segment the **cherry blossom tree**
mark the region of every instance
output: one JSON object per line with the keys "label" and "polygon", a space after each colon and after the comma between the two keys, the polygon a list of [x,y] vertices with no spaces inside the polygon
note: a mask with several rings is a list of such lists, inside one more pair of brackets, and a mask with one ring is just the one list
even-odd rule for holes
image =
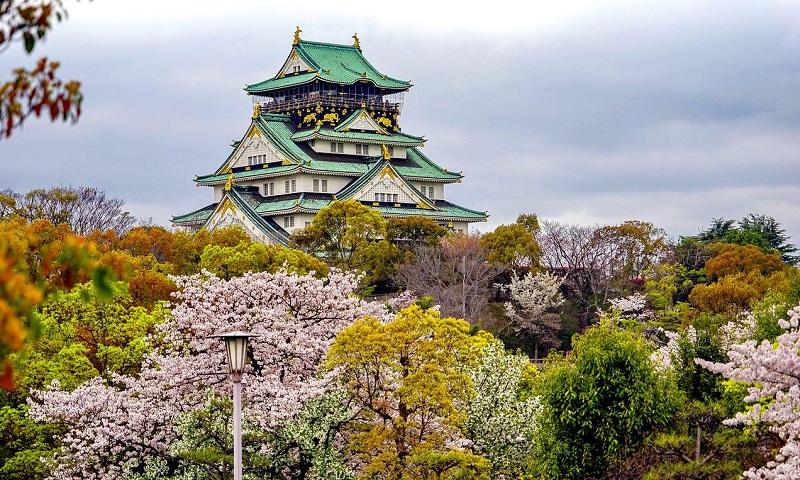
{"label": "cherry blossom tree", "polygon": [[506,287],[509,292],[511,301],[504,304],[506,314],[511,321],[510,327],[517,331],[531,336],[534,340],[534,357],[538,359],[538,348],[540,343],[550,344],[557,347],[560,343],[556,335],[560,327],[560,319],[558,314],[550,311],[564,303],[564,298],[560,291],[562,279],[545,272],[536,274],[528,273],[520,278],[512,278],[511,283]]}
{"label": "cherry blossom tree", "polygon": [[715,363],[697,359],[698,364],[714,372],[720,373],[726,377],[749,384],[748,393],[744,400],[754,406],[727,422],[732,425],[745,425],[766,424],[786,442],[774,459],[764,467],[743,472],[746,478],[759,479],[787,479],[800,477],[800,413],[797,408],[800,403],[800,304],[787,312],[789,319],[780,321],[780,326],[784,331],[774,342],[749,340],[732,346],[728,352],[729,361],[725,363]]}
{"label": "cherry blossom tree", "polygon": [[[207,273],[174,279],[179,288],[172,313],[148,340],[155,350],[146,357],[139,376],[110,375],[108,379],[97,377],[71,391],[63,391],[56,382],[46,390],[35,392],[31,401],[30,416],[38,421],[64,424],[68,431],[60,439],[64,447],[55,457],[51,478],[68,479],[78,478],[98,480],[140,477],[152,470],[154,478],[173,478],[192,469],[197,457],[171,448],[185,440],[187,417],[207,408],[209,396],[227,400],[231,393],[223,347],[213,335],[226,331],[245,330],[260,336],[248,347],[249,364],[244,376],[244,422],[249,432],[272,434],[294,419],[312,400],[320,398],[330,390],[329,377],[320,374],[318,367],[340,330],[366,315],[384,319],[389,315],[384,305],[361,300],[353,294],[360,281],[356,275],[335,270],[322,279],[283,272],[249,274],[226,281]],[[312,457],[316,450],[303,449],[303,442],[294,442],[294,450],[285,454],[305,467],[305,471],[291,473],[293,478],[325,478]],[[260,456],[270,458],[275,449],[266,442],[253,448]],[[265,477],[282,478],[281,472],[271,468],[268,461],[262,468]],[[327,434],[310,442],[329,444]]]}

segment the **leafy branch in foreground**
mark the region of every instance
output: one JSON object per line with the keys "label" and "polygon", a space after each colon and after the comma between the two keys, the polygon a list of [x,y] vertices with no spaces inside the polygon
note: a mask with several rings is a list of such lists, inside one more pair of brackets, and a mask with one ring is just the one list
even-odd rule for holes
{"label": "leafy branch in foreground", "polygon": [[[52,122],[59,119],[76,123],[80,115],[83,96],[80,90],[81,83],[74,80],[64,81],[55,75],[61,63],[42,57],[32,69],[18,68],[13,70],[11,80],[0,85],[0,139],[8,138],[16,128],[20,127],[29,116],[34,115],[40,117],[45,113]],[[21,40],[26,53],[30,54],[38,42],[44,39],[47,33],[54,25],[68,17],[61,0],[0,0],[0,53],[5,52],[14,41]]]}
{"label": "leafy branch in foreground", "polygon": [[56,71],[60,66],[59,62],[49,60],[45,57],[39,59],[35,67],[30,70],[19,68],[14,70],[12,80],[0,85],[0,139],[9,137],[14,129],[21,126],[28,117],[33,114],[39,118],[44,113],[53,121],[59,119],[76,123],[81,113],[81,107],[83,96],[80,90],[81,83],[74,80],[64,81],[56,76]]}

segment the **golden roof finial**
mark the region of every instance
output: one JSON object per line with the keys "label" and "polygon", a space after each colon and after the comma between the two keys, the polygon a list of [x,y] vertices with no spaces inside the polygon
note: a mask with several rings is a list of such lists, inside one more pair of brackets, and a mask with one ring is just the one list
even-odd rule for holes
{"label": "golden roof finial", "polygon": [[360,52],[361,50],[359,39],[357,33],[353,33],[355,34],[351,37],[354,39],[354,43],[353,46],[357,47],[359,50]]}
{"label": "golden roof finial", "polygon": [[226,191],[228,191],[232,189],[234,177],[234,174],[231,170],[231,172],[225,184],[224,189]]}
{"label": "golden roof finial", "polygon": [[252,117],[254,119],[258,118],[258,117],[260,113],[260,105],[259,103],[255,103],[254,105],[254,109]]}
{"label": "golden roof finial", "polygon": [[385,160],[389,160],[391,157],[388,148],[384,143],[382,146],[382,153],[383,157]]}
{"label": "golden roof finial", "polygon": [[294,34],[293,45],[297,45],[300,40],[301,40],[300,35],[300,34],[302,31],[298,25]]}

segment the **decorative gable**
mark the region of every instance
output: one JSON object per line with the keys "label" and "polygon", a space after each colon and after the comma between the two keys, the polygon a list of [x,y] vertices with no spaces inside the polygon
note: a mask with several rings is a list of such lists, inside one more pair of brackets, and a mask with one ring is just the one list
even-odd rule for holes
{"label": "decorative gable", "polygon": [[366,111],[362,109],[356,112],[335,128],[338,131],[362,131],[379,133],[385,135],[390,135],[387,130],[378,124]]}
{"label": "decorative gable", "polygon": [[229,172],[231,168],[235,168],[260,165],[267,163],[282,161],[277,150],[267,139],[263,137],[260,131],[253,125],[246,136],[238,145],[226,164],[220,169],[220,173],[225,174]]}
{"label": "decorative gable", "polygon": [[236,206],[229,198],[225,197],[210,216],[205,225],[208,230],[214,230],[221,228],[232,226],[240,226],[253,240],[268,243],[269,239],[250,221],[244,213],[239,210]]}
{"label": "decorative gable", "polygon": [[351,197],[363,202],[384,203],[416,204],[419,208],[431,209],[435,208],[430,200],[421,195],[412,187],[389,165],[388,165],[359,189],[351,194]]}
{"label": "decorative gable", "polygon": [[293,75],[315,71],[306,62],[302,60],[295,50],[293,49],[289,57],[284,64],[277,76],[277,78],[286,77],[284,76]]}

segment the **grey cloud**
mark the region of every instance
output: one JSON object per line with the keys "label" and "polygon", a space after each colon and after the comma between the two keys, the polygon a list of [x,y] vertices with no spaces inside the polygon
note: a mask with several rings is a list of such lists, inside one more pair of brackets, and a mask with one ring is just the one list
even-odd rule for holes
{"label": "grey cloud", "polygon": [[[250,102],[240,88],[273,75],[288,52],[295,23],[303,25],[305,39],[347,43],[353,31],[359,31],[367,57],[382,71],[413,82],[401,120],[404,130],[430,138],[424,152],[443,167],[465,172],[465,183],[448,187],[448,198],[469,207],[489,210],[493,217],[481,230],[512,221],[520,211],[551,218],[587,218],[588,223],[646,219],[676,235],[697,233],[713,217],[739,218],[752,211],[773,215],[800,241],[797,162],[800,142],[800,28],[795,20],[800,10],[790,3],[713,2],[624,3],[623,8],[601,9],[562,27],[512,38],[502,36],[438,34],[407,29],[385,30],[343,16],[328,18],[225,14],[217,20],[171,29],[169,24],[157,21],[149,32],[86,31],[74,17],[46,47],[48,54],[63,61],[62,71],[83,80],[87,97],[83,118],[75,128],[32,121],[9,142],[0,143],[0,154],[7,165],[6,186],[19,190],[61,184],[96,185],[125,200],[134,213],[167,224],[169,213],[183,213],[211,202],[211,190],[193,187],[192,176],[212,172],[228,154],[230,140],[240,138],[249,121]],[[29,62],[19,54],[2,56],[12,65]]]}

